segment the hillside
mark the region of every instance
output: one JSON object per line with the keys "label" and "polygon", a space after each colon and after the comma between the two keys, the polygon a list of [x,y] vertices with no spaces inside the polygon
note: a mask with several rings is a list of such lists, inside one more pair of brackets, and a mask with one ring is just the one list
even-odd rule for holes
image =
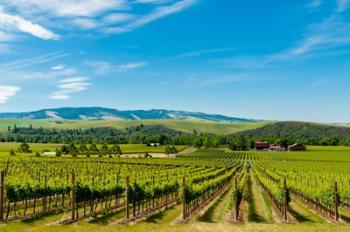
{"label": "hillside", "polygon": [[254,138],[255,140],[261,139],[273,141],[277,139],[287,139],[293,141],[302,142],[308,144],[320,144],[324,143],[330,145],[333,143],[336,145],[340,142],[345,142],[350,141],[350,127],[326,124],[313,123],[309,122],[298,122],[286,121],[284,122],[279,122],[273,123],[257,128],[249,130],[237,132],[232,135],[234,136],[241,135]]}
{"label": "hillside", "polygon": [[183,132],[192,133],[194,129],[199,132],[226,135],[236,132],[260,127],[269,124],[269,122],[249,122],[243,123],[241,122],[225,123],[202,121],[190,120],[73,120],[69,121],[55,120],[16,119],[0,119],[0,131],[5,131],[8,127],[15,124],[19,127],[29,127],[30,124],[35,128],[43,127],[44,128],[69,129],[81,128],[82,129],[101,127],[112,127],[120,130],[124,130],[127,128],[142,125],[160,125],[175,130]]}
{"label": "hillside", "polygon": [[31,112],[13,113],[0,113],[0,118],[17,119],[44,119],[67,120],[79,120],[83,119],[96,120],[155,120],[163,119],[188,120],[194,120],[218,122],[255,122],[256,120],[232,117],[216,114],[208,114],[196,112],[179,111],[159,109],[145,110],[130,110],[122,111],[115,109],[96,107],[64,107],[66,108],[46,109]]}

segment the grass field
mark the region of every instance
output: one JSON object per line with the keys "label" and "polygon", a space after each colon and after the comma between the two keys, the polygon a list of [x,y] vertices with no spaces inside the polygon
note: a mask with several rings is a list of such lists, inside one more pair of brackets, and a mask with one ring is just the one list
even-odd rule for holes
{"label": "grass field", "polygon": [[330,151],[337,152],[343,151],[346,152],[350,152],[350,146],[307,146],[308,151],[315,151],[332,152]]}
{"label": "grass field", "polygon": [[[147,146],[144,144],[121,144],[120,147],[123,153],[142,153],[146,152],[153,153],[163,153],[165,152],[165,148],[164,146],[156,147],[151,147]],[[30,143],[31,150],[34,152],[38,152],[40,153],[44,150],[56,151],[55,150],[55,149],[60,147],[63,145],[59,144],[46,144],[34,143]],[[21,143],[0,143],[0,153],[8,153],[12,150],[16,151]],[[180,151],[184,150],[187,146],[175,146],[178,151]]]}
{"label": "grass field", "polygon": [[41,120],[19,119],[0,119],[0,131],[5,131],[9,128],[7,127],[15,124],[19,127],[27,127],[31,125],[36,128],[40,127],[49,128],[68,129],[75,128],[79,128],[84,129],[94,127],[113,127],[118,129],[123,130],[128,127],[137,126],[141,124],[148,125],[162,125],[169,128],[189,133],[192,133],[194,129],[199,132],[208,133],[212,133],[224,135],[232,133],[249,129],[254,129],[270,123],[270,122],[239,123],[221,123],[202,121],[178,120],[93,120],[61,121]]}

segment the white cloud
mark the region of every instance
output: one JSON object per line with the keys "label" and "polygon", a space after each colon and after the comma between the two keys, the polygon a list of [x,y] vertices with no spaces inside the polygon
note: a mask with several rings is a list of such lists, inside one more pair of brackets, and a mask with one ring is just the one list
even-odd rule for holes
{"label": "white cloud", "polygon": [[[198,0],[101,0],[15,0],[1,0],[0,9],[3,18],[6,17],[6,26],[8,30],[15,27],[19,31],[24,32],[43,39],[49,39],[58,40],[59,36],[47,28],[53,28],[70,31],[74,31],[74,29],[89,30],[93,30],[99,33],[114,33],[116,34],[131,31],[142,26],[169,15],[180,12],[196,4]],[[147,8],[141,9],[134,4],[148,4]],[[0,20],[0,31],[7,32],[1,29],[1,17]]]}
{"label": "white cloud", "polygon": [[75,25],[79,27],[81,29],[93,29],[98,27],[99,25],[99,24],[96,20],[88,18],[76,18],[71,21],[74,25]]}
{"label": "white cloud", "polygon": [[213,78],[212,78],[202,81],[201,85],[206,86],[220,84],[225,84],[234,82],[238,82],[246,80],[247,79],[243,76],[239,76],[223,75],[224,76]]}
{"label": "white cloud", "polygon": [[56,71],[62,70],[66,67],[63,65],[58,65],[54,66],[50,69]]}
{"label": "white cloud", "polygon": [[0,104],[2,104],[6,103],[9,99],[15,95],[20,91],[20,87],[14,86],[1,86],[0,84]]}
{"label": "white cloud", "polygon": [[122,72],[123,72],[134,69],[141,68],[147,66],[147,63],[145,62],[134,62],[136,63],[131,63],[119,65],[118,70]]}
{"label": "white cloud", "polygon": [[132,3],[143,4],[162,4],[173,1],[171,0],[136,0]]}
{"label": "white cloud", "polygon": [[88,67],[91,68],[94,73],[98,75],[101,75],[111,71],[111,64],[107,62],[103,61],[92,61],[88,60],[83,62],[83,65]]}
{"label": "white cloud", "polygon": [[14,0],[2,0],[4,5],[10,7],[14,7],[22,13],[29,14],[27,13],[36,14],[52,14],[59,17],[78,17],[76,16],[91,17],[97,15],[106,11],[119,10],[125,9],[127,6],[127,0]]}
{"label": "white cloud", "polygon": [[182,54],[179,55],[175,58],[184,58],[199,57],[203,55],[215,53],[219,53],[231,51],[236,50],[236,48],[214,48],[216,49],[211,49],[201,50],[189,52]]}
{"label": "white cloud", "polygon": [[110,24],[116,24],[128,21],[136,17],[135,15],[126,13],[112,13],[114,14],[110,14],[103,18],[103,21]]}
{"label": "white cloud", "polygon": [[14,28],[21,32],[30,34],[36,37],[46,40],[55,40],[59,39],[59,36],[51,31],[37,24],[35,24],[20,17],[15,15],[6,14],[6,13],[0,11],[0,28],[4,31],[10,31]]}
{"label": "white cloud", "polygon": [[307,27],[306,32],[303,38],[296,42],[294,46],[274,53],[263,56],[247,56],[235,57],[226,61],[226,63],[233,67],[248,69],[265,67],[273,64],[290,61],[302,61],[315,58],[319,58],[325,55],[333,55],[342,54],[341,52],[335,53],[330,53],[333,49],[350,45],[350,25],[345,21],[338,14],[334,14],[319,23],[312,24]]}
{"label": "white cloud", "polygon": [[65,53],[64,53],[57,51],[59,52],[55,52],[42,55],[35,57],[17,60],[5,63],[0,63],[0,69],[2,70],[6,70],[13,69],[17,70],[25,68],[32,67],[36,65],[47,63],[56,60],[61,59],[70,55],[71,54]]}
{"label": "white cloud", "polygon": [[86,90],[91,84],[86,81],[90,80],[86,77],[77,76],[79,77],[72,77],[64,79],[60,81],[57,87],[59,90],[51,94],[50,97],[51,99],[60,100],[65,100],[70,98],[72,94],[80,92]]}
{"label": "white cloud", "polygon": [[346,10],[350,7],[350,0],[338,0],[337,5],[337,12],[342,12]]}
{"label": "white cloud", "polygon": [[5,41],[12,41],[16,38],[13,34],[6,32],[0,30],[0,41],[4,42]]}
{"label": "white cloud", "polygon": [[161,6],[156,8],[149,14],[142,16],[127,24],[122,26],[112,27],[105,29],[105,32],[110,33],[117,33],[115,34],[128,32],[140,27],[157,20],[172,14],[180,12],[190,7],[191,7],[197,3],[197,0],[182,0],[167,6]]}
{"label": "white cloud", "polygon": [[311,0],[306,6],[306,7],[313,8],[317,8],[321,6],[323,2],[321,1],[323,0]]}

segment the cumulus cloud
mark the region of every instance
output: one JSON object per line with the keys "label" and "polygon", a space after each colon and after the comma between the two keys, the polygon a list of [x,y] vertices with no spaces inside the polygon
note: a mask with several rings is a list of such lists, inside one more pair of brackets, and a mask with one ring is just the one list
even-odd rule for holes
{"label": "cumulus cloud", "polygon": [[0,85],[0,104],[2,104],[6,103],[9,99],[15,95],[20,91],[20,87],[14,86],[4,86]]}

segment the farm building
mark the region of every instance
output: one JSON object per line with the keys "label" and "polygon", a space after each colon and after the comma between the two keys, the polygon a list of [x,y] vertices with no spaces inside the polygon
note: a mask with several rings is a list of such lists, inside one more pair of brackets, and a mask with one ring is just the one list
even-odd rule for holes
{"label": "farm building", "polygon": [[265,141],[257,141],[259,142],[255,142],[255,149],[258,150],[262,150],[269,149],[270,147],[269,143]]}
{"label": "farm building", "polygon": [[296,143],[292,145],[287,148],[291,151],[306,151],[306,147],[305,146],[301,144]]}
{"label": "farm building", "polygon": [[281,145],[273,144],[270,146],[270,150],[273,151],[286,151],[286,149],[285,148],[280,146]]}

